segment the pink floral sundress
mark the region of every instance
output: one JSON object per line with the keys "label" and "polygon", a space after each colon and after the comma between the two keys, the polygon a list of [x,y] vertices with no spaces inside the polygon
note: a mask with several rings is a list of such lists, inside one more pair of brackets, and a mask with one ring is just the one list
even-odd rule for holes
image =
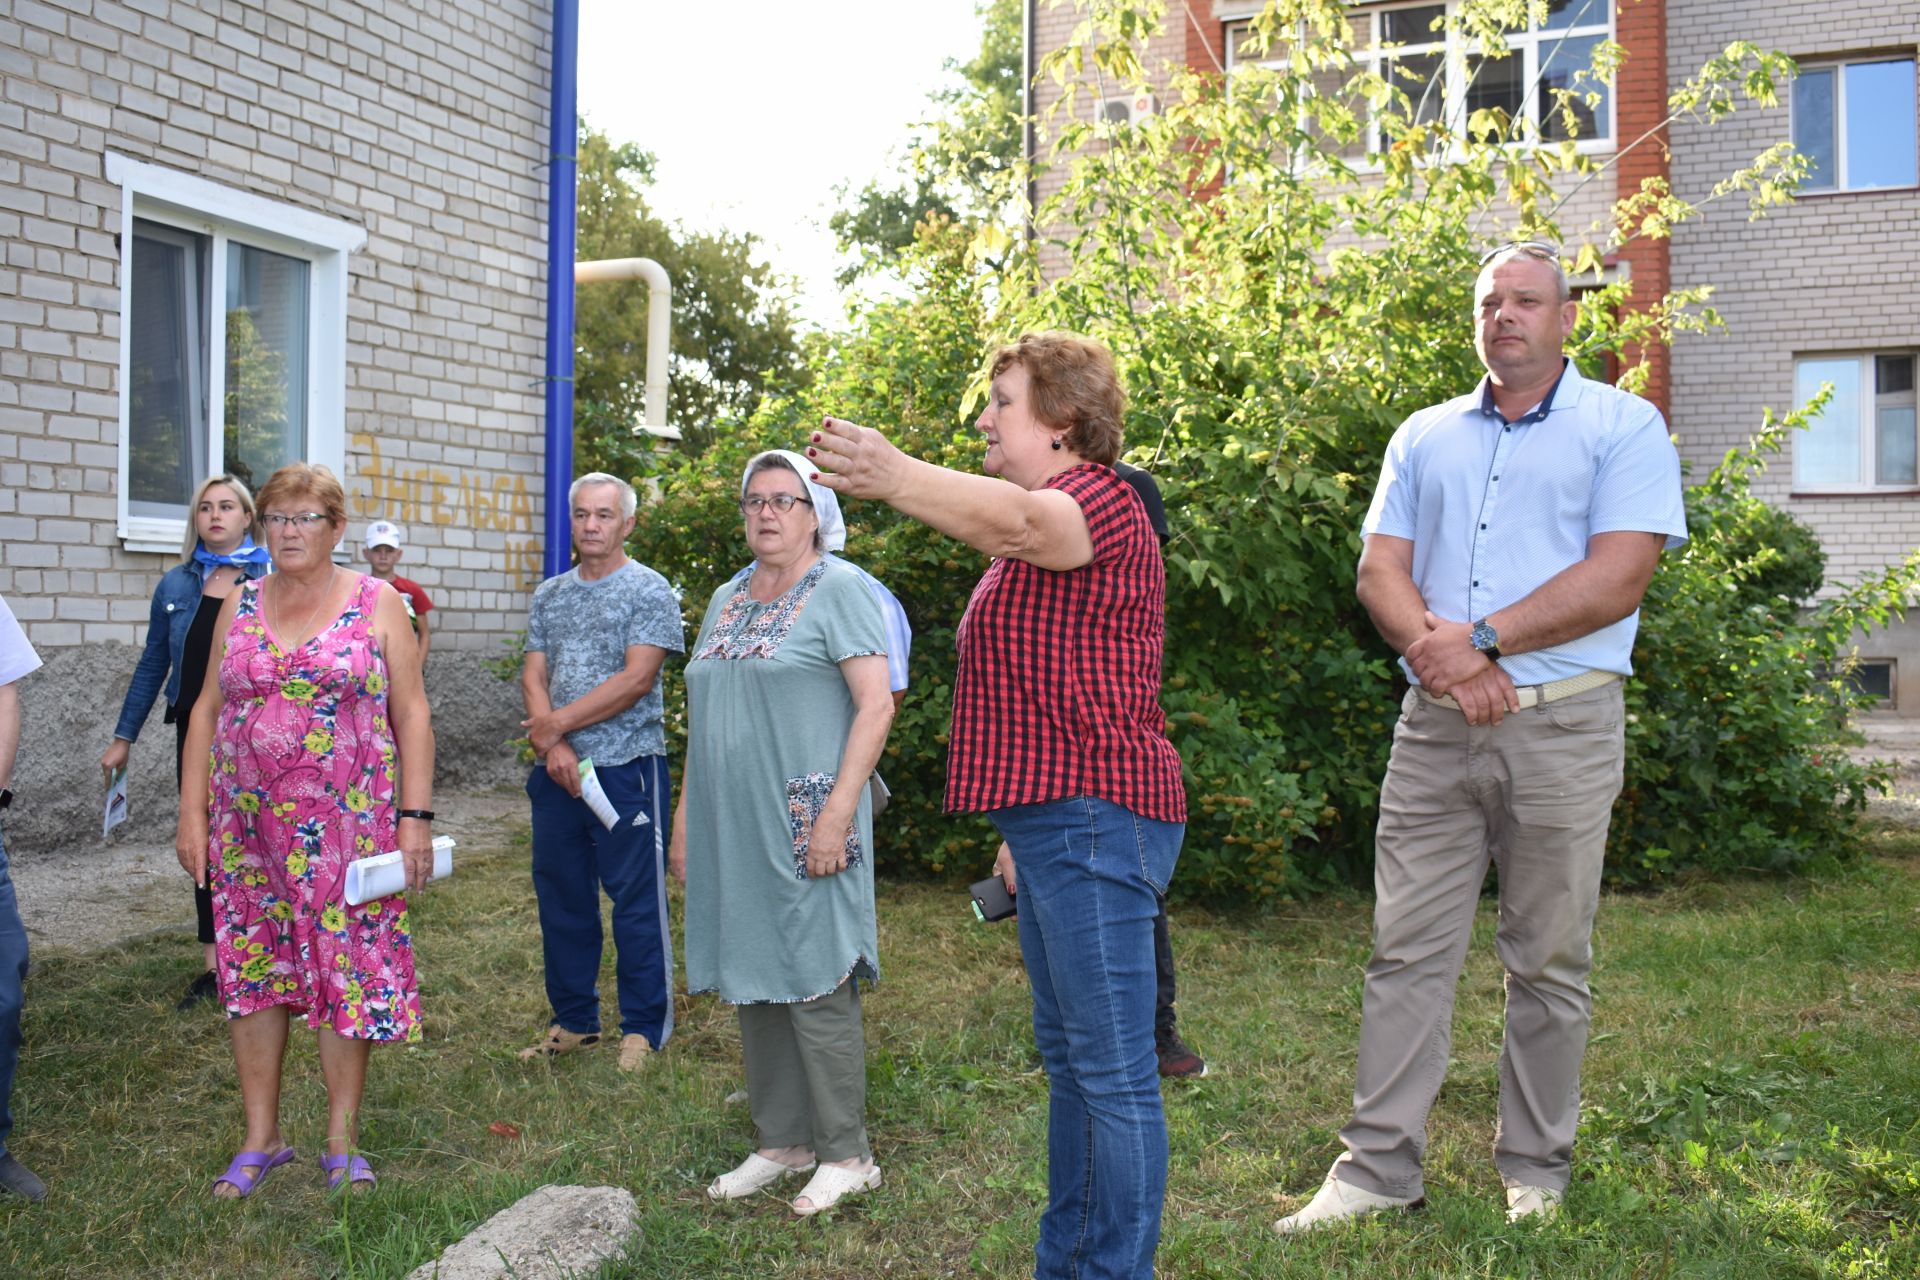
{"label": "pink floral sundress", "polygon": [[404,896],[396,895],[353,907],[344,902],[345,869],[352,860],[396,847],[394,805],[395,750],[387,713],[387,668],[372,629],[379,580],[361,574],[344,612],[305,645],[288,654],[266,624],[257,581],[244,584],[218,673],[224,701],[214,741],[209,809],[211,885],[215,907],[218,987],[230,1018],[282,1004],[306,1013],[310,1027],[329,1027],[343,1037],[383,1041],[420,1039],[418,992]]}

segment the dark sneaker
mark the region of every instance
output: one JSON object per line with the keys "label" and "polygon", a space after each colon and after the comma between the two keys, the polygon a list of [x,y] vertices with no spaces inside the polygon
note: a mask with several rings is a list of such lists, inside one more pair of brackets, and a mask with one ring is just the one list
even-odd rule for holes
{"label": "dark sneaker", "polygon": [[47,1194],[46,1184],[30,1170],[11,1155],[0,1155],[0,1190],[21,1196],[33,1202],[43,1201]]}
{"label": "dark sneaker", "polygon": [[207,970],[198,976],[190,985],[176,1007],[178,1012],[189,1012],[199,1004],[205,1002],[211,1003],[217,1000],[218,994],[216,975],[212,970]]}
{"label": "dark sneaker", "polygon": [[1208,1075],[1207,1063],[1181,1039],[1177,1032],[1170,1031],[1156,1039],[1159,1076],[1166,1078],[1199,1078]]}

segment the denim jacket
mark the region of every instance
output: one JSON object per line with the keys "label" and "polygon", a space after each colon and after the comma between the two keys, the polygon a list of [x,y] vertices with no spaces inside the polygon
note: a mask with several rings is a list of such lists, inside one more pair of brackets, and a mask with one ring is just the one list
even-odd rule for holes
{"label": "denim jacket", "polygon": [[[170,708],[179,701],[181,655],[196,611],[203,596],[204,581],[196,565],[189,561],[171,568],[162,577],[152,598],[148,634],[124,701],[114,736],[134,742],[164,684],[165,701]],[[258,578],[267,572],[266,564],[245,565],[247,577]]]}

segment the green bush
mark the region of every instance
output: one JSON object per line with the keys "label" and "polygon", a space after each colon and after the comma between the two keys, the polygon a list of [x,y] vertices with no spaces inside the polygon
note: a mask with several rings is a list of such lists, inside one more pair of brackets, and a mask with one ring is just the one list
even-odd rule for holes
{"label": "green bush", "polygon": [[1664,557],[1644,604],[1633,678],[1629,683],[1626,778],[1610,829],[1608,875],[1617,884],[1653,883],[1681,872],[1798,871],[1850,856],[1854,823],[1872,791],[1885,789],[1890,776],[1883,765],[1861,765],[1849,756],[1845,712],[1856,700],[1841,678],[1853,629],[1895,615],[1914,584],[1914,560],[1810,609],[1805,606],[1823,581],[1824,558],[1806,526],[1751,494],[1751,482],[1782,449],[1786,430],[1806,424],[1804,411],[1777,423],[1770,413],[1751,445],[1731,451],[1705,481],[1687,488],[1689,546]]}

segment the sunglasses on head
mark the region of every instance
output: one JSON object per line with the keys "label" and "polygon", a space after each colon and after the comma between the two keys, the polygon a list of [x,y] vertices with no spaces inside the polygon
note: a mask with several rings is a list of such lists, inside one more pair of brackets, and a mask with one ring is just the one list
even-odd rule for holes
{"label": "sunglasses on head", "polygon": [[1544,261],[1559,262],[1561,255],[1560,246],[1541,240],[1520,240],[1503,243],[1487,250],[1479,257],[1479,265],[1484,267],[1491,260],[1505,253],[1513,252]]}

